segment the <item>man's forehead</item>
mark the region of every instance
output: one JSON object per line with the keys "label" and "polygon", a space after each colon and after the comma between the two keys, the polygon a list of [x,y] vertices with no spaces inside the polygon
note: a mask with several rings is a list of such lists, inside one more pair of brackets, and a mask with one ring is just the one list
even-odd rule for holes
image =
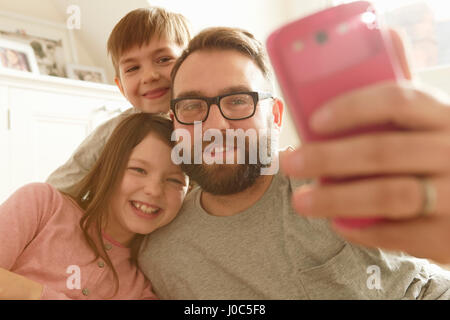
{"label": "man's forehead", "polygon": [[264,77],[261,71],[251,58],[235,50],[204,50],[194,52],[184,60],[175,76],[173,90],[175,98],[190,92],[200,93],[207,96],[213,96],[223,94],[230,92],[230,88],[235,88],[240,87],[244,91],[257,91],[260,87],[264,86]]}
{"label": "man's forehead", "polygon": [[[240,92],[244,92],[253,91],[253,88],[252,88],[247,85],[243,84],[242,85],[236,84],[238,85],[235,85],[218,89],[217,94],[218,95],[223,95]],[[196,97],[202,97],[207,96],[209,95],[205,92],[207,91],[197,90],[184,90],[186,91],[181,91],[177,93],[177,98]]]}

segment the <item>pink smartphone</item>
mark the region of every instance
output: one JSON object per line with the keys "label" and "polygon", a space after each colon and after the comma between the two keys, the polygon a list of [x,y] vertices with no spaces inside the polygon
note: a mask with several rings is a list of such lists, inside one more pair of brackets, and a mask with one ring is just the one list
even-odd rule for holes
{"label": "pink smartphone", "polygon": [[[394,52],[389,34],[383,27],[382,22],[371,4],[365,1],[360,1],[329,8],[286,25],[273,32],[267,39],[267,50],[284,97],[289,107],[300,138],[304,142],[324,140],[345,136],[376,131],[397,130],[394,126],[383,125],[363,127],[337,135],[329,136],[319,135],[310,130],[308,123],[310,115],[326,101],[342,93],[380,81],[400,79],[404,77]],[[380,221],[380,218],[346,219],[339,218],[338,222],[348,227],[364,227]],[[322,177],[321,183],[345,181],[361,178],[337,179]]]}

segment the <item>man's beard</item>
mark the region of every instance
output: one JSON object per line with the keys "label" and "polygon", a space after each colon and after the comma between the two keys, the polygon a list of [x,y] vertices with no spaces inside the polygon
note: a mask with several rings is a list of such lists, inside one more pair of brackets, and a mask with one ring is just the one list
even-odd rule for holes
{"label": "man's beard", "polygon": [[[245,152],[245,160],[243,164],[237,163],[237,156],[232,164],[226,164],[225,160],[222,164],[207,164],[203,162],[200,164],[195,164],[194,160],[194,147],[192,147],[191,154],[192,160],[190,164],[181,163],[181,167],[184,172],[206,192],[215,195],[228,195],[238,193],[243,191],[254,185],[261,175],[261,169],[270,167],[271,163],[267,161],[261,161],[261,154],[266,155],[270,160],[272,157],[271,146],[272,148],[270,129],[268,129],[269,134],[257,135],[257,141],[250,146],[249,138],[245,136],[245,150],[237,148],[233,152]],[[259,151],[260,144],[259,143],[260,139],[266,139],[266,143],[262,146],[267,150]],[[256,161],[250,161],[250,154],[256,151]],[[202,155],[205,148],[205,143],[202,149]],[[226,141],[225,134],[223,140]],[[238,146],[235,142],[234,146]]]}

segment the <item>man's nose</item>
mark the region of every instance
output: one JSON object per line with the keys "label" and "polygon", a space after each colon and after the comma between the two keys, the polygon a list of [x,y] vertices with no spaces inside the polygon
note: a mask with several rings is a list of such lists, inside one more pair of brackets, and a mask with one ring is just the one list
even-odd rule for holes
{"label": "man's nose", "polygon": [[217,129],[221,130],[223,129],[227,129],[231,127],[229,122],[228,120],[224,118],[219,109],[218,105],[214,104],[213,103],[210,107],[208,118],[206,120],[203,124],[203,126],[204,130],[211,129]]}

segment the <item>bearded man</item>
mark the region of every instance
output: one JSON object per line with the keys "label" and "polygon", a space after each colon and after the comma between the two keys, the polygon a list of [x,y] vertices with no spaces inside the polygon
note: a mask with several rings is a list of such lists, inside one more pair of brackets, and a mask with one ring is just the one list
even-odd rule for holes
{"label": "bearded man", "polygon": [[[183,141],[191,143],[183,168],[198,185],[188,195],[181,211],[173,222],[149,235],[140,251],[139,262],[143,271],[152,283],[155,294],[164,299],[450,299],[450,277],[424,259],[417,259],[402,253],[387,252],[377,248],[370,249],[350,243],[337,234],[328,220],[300,216],[293,207],[291,199],[295,190],[306,182],[292,179],[275,170],[270,174],[263,172],[270,163],[276,170],[279,152],[268,152],[274,149],[275,136],[279,134],[283,117],[283,102],[273,96],[272,77],[266,55],[261,44],[249,32],[232,28],[210,28],[199,33],[191,42],[174,67],[172,73],[172,95],[171,107],[175,130],[182,131]],[[240,129],[248,134],[244,150],[232,146],[226,134]],[[253,130],[258,140],[258,157],[250,162],[255,142],[251,142],[250,134]],[[215,146],[210,148],[205,144],[213,135]],[[200,140],[194,130],[201,123]],[[201,162],[195,161],[199,149]],[[192,139],[187,139],[184,133],[188,132]],[[203,136],[211,129],[209,137]]]}

